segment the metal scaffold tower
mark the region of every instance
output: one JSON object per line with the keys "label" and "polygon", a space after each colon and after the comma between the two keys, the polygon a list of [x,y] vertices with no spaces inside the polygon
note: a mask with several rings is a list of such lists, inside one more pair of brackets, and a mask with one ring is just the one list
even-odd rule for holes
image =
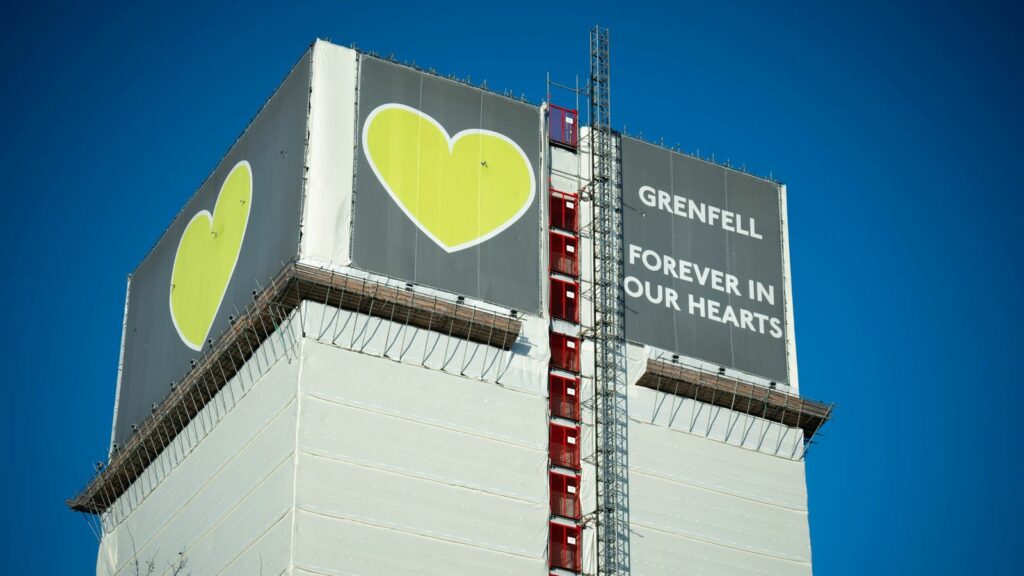
{"label": "metal scaffold tower", "polygon": [[594,284],[593,288],[595,363],[596,467],[597,471],[597,553],[598,575],[629,574],[629,531],[626,390],[622,251],[621,193],[619,187],[617,148],[610,118],[610,61],[608,29],[595,26],[590,33],[590,137]]}

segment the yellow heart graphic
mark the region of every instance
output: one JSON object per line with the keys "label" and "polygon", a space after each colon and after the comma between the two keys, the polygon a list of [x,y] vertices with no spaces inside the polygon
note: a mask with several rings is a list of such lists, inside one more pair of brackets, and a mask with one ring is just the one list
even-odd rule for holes
{"label": "yellow heart graphic", "polygon": [[222,183],[212,215],[206,210],[199,211],[190,221],[181,236],[172,269],[169,302],[172,321],[183,342],[194,350],[201,350],[220,307],[238,260],[250,213],[252,194],[252,173],[249,163],[243,160],[235,165]]}
{"label": "yellow heart graphic", "polygon": [[364,125],[362,141],[370,166],[383,186],[408,217],[430,238],[444,250],[451,253],[482,243],[507,229],[525,213],[534,199],[536,182],[531,164],[522,149],[513,141],[500,133],[479,129],[464,130],[451,137],[434,118],[411,107],[393,103],[379,106],[368,115]]}

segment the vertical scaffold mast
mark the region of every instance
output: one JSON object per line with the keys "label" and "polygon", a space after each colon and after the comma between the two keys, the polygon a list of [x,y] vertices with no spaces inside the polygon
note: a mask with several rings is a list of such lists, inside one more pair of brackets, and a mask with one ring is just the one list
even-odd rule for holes
{"label": "vertical scaffold mast", "polygon": [[595,388],[597,496],[597,566],[599,575],[624,575],[629,573],[629,529],[625,347],[622,285],[623,273],[622,257],[621,194],[619,187],[617,151],[610,115],[610,89],[609,30],[595,25],[590,34],[590,95],[589,99],[592,203],[593,216],[594,300]]}

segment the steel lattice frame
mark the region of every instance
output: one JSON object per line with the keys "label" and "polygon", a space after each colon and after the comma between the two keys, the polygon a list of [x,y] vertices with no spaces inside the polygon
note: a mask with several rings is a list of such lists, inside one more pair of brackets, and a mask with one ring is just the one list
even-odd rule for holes
{"label": "steel lattice frame", "polygon": [[609,34],[607,28],[595,27],[590,33],[590,102],[592,207],[593,211],[595,384],[597,496],[597,574],[617,575],[629,573],[629,537],[626,387],[624,324],[621,210],[621,195],[618,183],[618,163],[610,113],[610,89]]}

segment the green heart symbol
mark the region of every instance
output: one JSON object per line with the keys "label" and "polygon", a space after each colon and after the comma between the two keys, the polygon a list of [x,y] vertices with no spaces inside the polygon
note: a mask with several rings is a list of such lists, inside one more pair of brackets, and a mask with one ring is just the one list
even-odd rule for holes
{"label": "green heart symbol", "polygon": [[243,160],[235,165],[222,183],[212,215],[206,210],[199,211],[190,221],[181,236],[173,265],[169,301],[172,321],[183,342],[194,350],[201,350],[219,309],[234,271],[241,249],[250,213],[252,192],[252,173],[249,163]]}
{"label": "green heart symbol", "polygon": [[393,103],[379,106],[370,113],[365,122],[362,139],[370,166],[383,186],[408,217],[430,238],[448,253],[455,252],[481,243],[497,235],[517,221],[531,205],[535,194],[535,178],[531,164],[522,149],[508,137],[493,131],[477,129],[464,130],[451,137],[435,119],[411,107]]}

